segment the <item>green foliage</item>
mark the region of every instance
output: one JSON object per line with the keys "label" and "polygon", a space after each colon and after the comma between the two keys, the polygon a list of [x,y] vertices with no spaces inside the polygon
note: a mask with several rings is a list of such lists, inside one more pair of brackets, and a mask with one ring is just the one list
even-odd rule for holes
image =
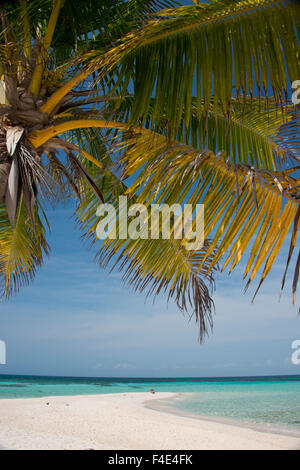
{"label": "green foliage", "polygon": [[[300,79],[299,2],[292,0],[213,0],[182,7],[169,0],[88,0],[84,2],[63,1],[57,21],[53,21],[54,35],[51,45],[44,50],[51,12],[56,3],[51,0],[13,1],[1,3],[0,68],[8,102],[0,106],[1,125],[0,164],[7,161],[5,138],[8,126],[25,129],[28,148],[34,144],[33,158],[42,158],[45,173],[53,183],[51,189],[58,200],[76,196],[78,202],[76,217],[84,237],[97,247],[97,261],[102,265],[123,271],[124,281],[138,291],[153,296],[163,293],[176,302],[180,310],[194,314],[200,326],[200,339],[212,326],[213,301],[211,297],[214,275],[221,262],[224,270],[231,263],[230,271],[246,256],[246,288],[262,270],[258,288],[270,271],[284,242],[292,233],[287,264],[282,283],[283,288],[298,236],[300,191],[298,174],[300,157],[299,109],[288,100],[292,81]],[[150,207],[151,203],[203,203],[205,207],[205,242],[202,249],[189,252],[182,240],[97,240],[96,233],[98,221],[96,211],[103,194],[105,202],[117,203],[119,195],[125,195]],[[0,273],[3,295],[7,296],[31,280],[48,250],[44,228],[38,214],[41,209],[37,201],[31,220],[22,198],[14,228],[9,225],[4,205],[0,207]],[[292,284],[294,301],[299,273],[299,257]],[[37,63],[44,54],[46,63]]]}

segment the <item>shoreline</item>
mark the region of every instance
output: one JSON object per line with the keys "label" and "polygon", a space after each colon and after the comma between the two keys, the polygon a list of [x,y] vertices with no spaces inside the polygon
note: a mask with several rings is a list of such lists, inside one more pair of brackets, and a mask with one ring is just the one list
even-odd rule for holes
{"label": "shoreline", "polygon": [[43,398],[7,399],[0,399],[0,447],[13,450],[84,449],[115,450],[166,450],[179,449],[183,450],[252,449],[281,450],[300,449],[300,435],[296,437],[289,434],[275,433],[270,430],[263,430],[242,425],[238,422],[226,422],[204,417],[180,415],[163,408],[167,400],[177,399],[180,394],[172,392],[158,392],[154,395],[144,392],[127,392],[129,393],[90,395],[64,396]]}
{"label": "shoreline", "polygon": [[[283,425],[277,425],[273,423],[268,424],[266,423],[253,423],[232,418],[219,416],[198,414],[186,411],[173,407],[170,402],[179,398],[184,398],[188,395],[192,395],[195,393],[187,392],[182,392],[178,393],[174,393],[174,396],[167,399],[163,398],[153,401],[145,402],[145,407],[146,407],[155,411],[163,412],[177,416],[185,417],[202,421],[214,422],[216,423],[251,429],[259,432],[280,435],[288,437],[291,436],[300,439],[300,427],[299,430],[292,428],[282,428]],[[164,400],[168,400],[168,402],[164,404]]]}

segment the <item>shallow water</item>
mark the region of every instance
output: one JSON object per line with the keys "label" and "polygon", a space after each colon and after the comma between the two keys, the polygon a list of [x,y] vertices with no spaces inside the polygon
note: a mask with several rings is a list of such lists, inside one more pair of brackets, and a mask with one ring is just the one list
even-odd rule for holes
{"label": "shallow water", "polygon": [[201,391],[172,401],[171,405],[174,409],[196,415],[200,415],[218,418],[219,417],[239,421],[246,424],[261,425],[266,425],[283,430],[294,430],[300,433],[300,381],[266,381],[226,383],[226,385],[221,383],[209,384],[204,384],[200,385]]}
{"label": "shallow water", "polygon": [[185,412],[213,417],[221,417],[241,421],[245,423],[273,425],[300,430],[300,376],[225,378],[204,379],[190,378],[159,379],[105,378],[36,377],[22,376],[2,376],[0,378],[0,398],[23,398],[53,396],[80,395],[135,392],[149,391],[152,387],[155,391],[183,393],[189,392],[191,394],[177,400],[171,400],[170,404],[175,409]]}

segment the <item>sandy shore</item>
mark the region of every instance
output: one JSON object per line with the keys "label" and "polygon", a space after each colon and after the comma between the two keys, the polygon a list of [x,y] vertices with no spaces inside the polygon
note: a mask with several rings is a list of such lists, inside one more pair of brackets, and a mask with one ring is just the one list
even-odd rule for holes
{"label": "sandy shore", "polygon": [[[108,450],[143,449],[188,449],[300,449],[300,438],[278,434],[269,433],[225,423],[196,419],[167,413],[158,409],[156,400],[174,397],[173,393],[158,393],[154,395],[147,393],[129,393],[125,394],[113,394],[92,396],[60,397],[25,399],[0,399],[0,448],[11,449],[104,449]],[[153,409],[146,406],[147,402],[149,406],[157,408]]]}

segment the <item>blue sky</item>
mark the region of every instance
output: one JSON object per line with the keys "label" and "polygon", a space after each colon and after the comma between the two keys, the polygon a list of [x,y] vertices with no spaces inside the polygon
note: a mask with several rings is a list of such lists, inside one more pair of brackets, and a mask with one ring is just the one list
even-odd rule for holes
{"label": "blue sky", "polygon": [[79,231],[73,227],[71,207],[63,207],[49,213],[52,230],[50,241],[52,253],[32,285],[22,290],[18,296],[0,306],[0,339],[5,341],[7,346],[7,365],[0,365],[0,374],[66,375],[70,376],[153,377],[259,375],[286,374],[300,374],[300,367],[291,363],[291,341],[300,338],[300,324],[297,318],[297,309],[291,305],[290,281],[280,304],[277,300],[286,253],[282,255],[271,276],[263,285],[255,303],[251,306],[251,294],[243,295],[240,268],[230,276],[222,274],[217,281],[217,290],[215,294],[216,312],[214,333],[201,346],[198,341],[198,329],[194,322],[183,316],[172,303],[166,306],[166,299],[162,295],[154,305],[122,285],[121,276],[117,273],[110,275],[93,263],[93,253],[82,244]]}
{"label": "blue sky", "polygon": [[[0,374],[25,374],[48,375],[124,377],[180,377],[300,374],[300,367],[291,363],[291,343],[296,339],[300,339],[300,321],[297,317],[297,308],[291,303],[291,279],[289,278],[280,304],[278,297],[287,254],[287,244],[269,277],[264,283],[254,303],[250,304],[254,286],[247,295],[243,295],[242,266],[238,267],[229,277],[225,272],[217,279],[217,289],[214,297],[216,308],[214,333],[200,346],[198,339],[198,327],[181,314],[173,303],[166,306],[166,300],[162,295],[153,306],[152,302],[122,286],[121,274],[116,273],[109,275],[93,263],[94,253],[82,244],[79,231],[74,229],[71,207],[62,207],[57,210],[48,212],[52,230],[49,240],[52,248],[52,254],[38,274],[34,283],[8,302],[0,304],[0,339],[7,343],[7,365],[0,365]],[[193,2],[187,0],[180,3],[188,4]],[[291,272],[295,263],[291,262]]]}

